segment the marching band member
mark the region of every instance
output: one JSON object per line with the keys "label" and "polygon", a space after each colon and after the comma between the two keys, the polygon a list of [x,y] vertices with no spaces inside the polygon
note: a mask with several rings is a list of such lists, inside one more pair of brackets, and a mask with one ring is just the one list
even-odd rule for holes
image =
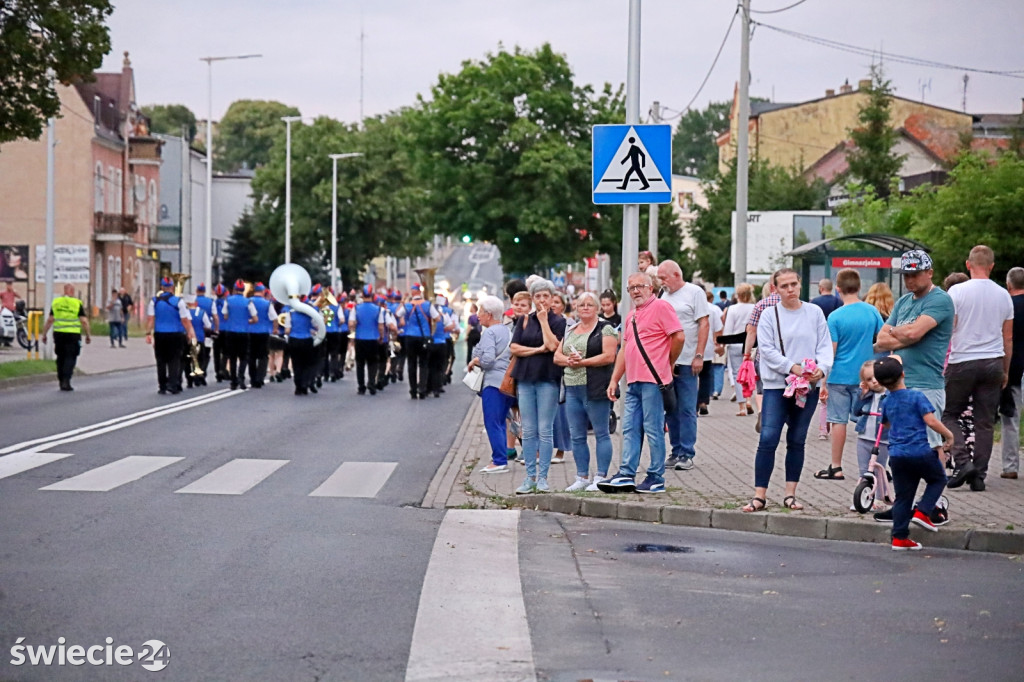
{"label": "marching band member", "polygon": [[394,356],[391,360],[390,381],[394,383],[403,381],[403,372],[405,360],[404,328],[398,326],[398,312],[402,305],[402,293],[397,289],[392,292],[389,309],[396,323],[397,330],[395,336],[395,351]]}
{"label": "marching band member", "polygon": [[188,311],[182,298],[173,295],[174,283],[170,277],[163,277],[161,281],[161,293],[151,299],[147,307],[147,327],[146,342],[153,344],[157,365],[159,394],[177,394],[182,391],[181,380],[182,369],[181,363],[186,335],[191,342],[196,338]]}
{"label": "marching band member", "polygon": [[[186,380],[188,389],[194,386],[206,386],[205,369],[202,362],[204,350],[209,358],[209,350],[207,346],[206,330],[211,328],[213,324],[205,310],[199,305],[198,296],[186,297],[186,303],[195,336],[195,341],[199,346],[198,361],[192,369],[202,371],[203,374],[190,375],[186,370]],[[183,346],[183,354],[182,359],[187,369],[191,360],[188,342]],[[201,289],[201,284],[197,291]]]}
{"label": "marching band member", "polygon": [[[219,319],[216,312],[215,300],[206,295],[206,288],[204,283],[200,283],[196,288],[196,305],[206,314],[207,325],[203,330],[204,339],[199,352],[199,367],[203,372],[203,385],[207,385],[205,379],[211,354],[211,346],[219,331]],[[196,329],[197,339],[200,331]]]}
{"label": "marching band member", "polygon": [[315,351],[313,343],[313,320],[306,314],[299,310],[286,306],[283,310],[288,313],[286,326],[288,350],[292,361],[295,390],[295,395],[306,395],[311,391],[315,394],[317,390],[313,380],[313,375],[316,371],[315,360]]}
{"label": "marching band member", "polygon": [[412,285],[411,290],[411,301],[398,309],[399,323],[405,333],[406,356],[408,365],[409,391],[412,399],[422,399],[426,397],[429,377],[429,353],[435,326],[441,315],[436,308],[424,299],[419,285]]}
{"label": "marching band member", "polygon": [[367,390],[367,374],[369,381],[369,394],[375,396],[377,389],[379,347],[385,340],[385,321],[384,310],[374,300],[373,286],[368,284],[363,287],[362,294],[363,299],[352,311],[349,316],[349,324],[355,331],[356,371],[359,395],[364,395]]}
{"label": "marching band member", "polygon": [[248,349],[248,337],[249,325],[257,322],[257,311],[251,300],[244,295],[245,283],[242,279],[237,279],[234,285],[234,293],[227,298],[225,315],[222,324],[222,331],[226,337],[225,346],[229,367],[229,374],[232,390],[239,389],[246,390],[245,377]]}
{"label": "marching band member", "polygon": [[217,284],[215,288],[214,314],[218,324],[218,330],[213,342],[213,353],[215,374],[218,383],[228,379],[229,375],[227,369],[227,355],[225,343],[226,339],[220,328],[225,322],[227,311],[227,298],[229,293],[223,284]]}
{"label": "marching band member", "polygon": [[256,310],[256,321],[247,327],[249,354],[248,362],[250,381],[252,388],[261,388],[266,380],[270,337],[276,318],[275,311],[269,299],[265,285],[261,282],[257,282],[253,288],[254,295],[251,300],[251,304]]}
{"label": "marching band member", "polygon": [[324,311],[326,335],[323,345],[327,353],[321,370],[321,375],[325,381],[335,382],[340,378],[339,373],[341,345],[341,322],[342,315],[339,311],[339,305],[328,303]]}

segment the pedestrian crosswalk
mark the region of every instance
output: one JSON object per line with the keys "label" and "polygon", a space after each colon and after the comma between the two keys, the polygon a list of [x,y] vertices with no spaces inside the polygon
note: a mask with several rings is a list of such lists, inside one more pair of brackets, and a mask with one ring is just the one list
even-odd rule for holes
{"label": "pedestrian crosswalk", "polygon": [[[151,474],[184,461],[185,457],[131,455],[87,470],[81,473],[41,487],[39,491],[109,492],[138,482]],[[197,495],[239,496],[249,492],[287,465],[290,459],[275,459],[235,458],[170,492]],[[333,498],[374,498],[380,493],[397,467],[397,462],[349,462],[341,463],[325,480],[309,480],[308,484],[312,490],[307,496]],[[18,452],[0,457],[0,479],[11,479],[19,475],[74,456],[66,453]]]}

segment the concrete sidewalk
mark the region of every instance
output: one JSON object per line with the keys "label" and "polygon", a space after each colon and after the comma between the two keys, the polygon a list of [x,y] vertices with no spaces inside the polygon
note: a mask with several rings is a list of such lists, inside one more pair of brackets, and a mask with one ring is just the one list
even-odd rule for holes
{"label": "concrete sidewalk", "polygon": [[[525,466],[516,463],[509,474],[482,474],[481,469],[491,461],[479,402],[473,403],[446,459],[430,487],[423,505],[437,507],[491,507],[523,506],[540,510],[674,524],[765,532],[808,537],[888,543],[891,526],[850,510],[858,480],[853,428],[844,453],[846,481],[814,480],[813,473],[828,466],[830,442],[818,440],[816,416],[808,436],[805,464],[797,496],[806,509],[792,512],[782,507],[785,440],[779,447],[766,513],[742,513],[739,508],[753,496],[753,462],[759,436],[754,431],[755,417],[735,417],[735,404],[724,400],[711,402],[711,416],[699,417],[697,453],[693,470],[666,472],[666,493],[655,495],[552,492],[548,494],[517,496],[513,493],[525,476]],[[971,492],[967,486],[947,491],[951,522],[934,534],[913,526],[912,536],[927,546],[1024,554],[1024,480],[999,479],[1000,467],[995,456],[983,493]],[[553,491],[561,491],[575,479],[576,466],[569,452],[563,464],[552,464],[548,480]],[[616,470],[620,457],[620,437],[615,434],[612,470]],[[646,448],[641,460],[641,476],[648,459]],[[590,449],[593,463],[594,443],[591,436]]]}
{"label": "concrete sidewalk", "polygon": [[[145,343],[144,338],[129,338],[124,348],[110,346],[109,338],[93,336],[91,344],[83,343],[76,367],[76,374],[91,375],[149,367],[153,367],[155,376],[155,359],[152,346]],[[57,384],[56,369],[54,365],[54,372],[10,379],[0,381],[0,389],[51,382]],[[25,351],[19,347],[0,349],[0,362],[5,362],[28,359]]]}

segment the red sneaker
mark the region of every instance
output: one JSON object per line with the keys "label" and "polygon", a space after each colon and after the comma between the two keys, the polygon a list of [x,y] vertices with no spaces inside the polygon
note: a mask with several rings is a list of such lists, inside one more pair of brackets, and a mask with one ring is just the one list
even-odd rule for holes
{"label": "red sneaker", "polygon": [[915,509],[911,522],[931,532],[937,532],[938,528],[931,520],[929,516],[917,509]]}
{"label": "red sneaker", "polygon": [[902,539],[892,538],[892,551],[915,551],[920,550],[924,547],[919,543],[909,539]]}

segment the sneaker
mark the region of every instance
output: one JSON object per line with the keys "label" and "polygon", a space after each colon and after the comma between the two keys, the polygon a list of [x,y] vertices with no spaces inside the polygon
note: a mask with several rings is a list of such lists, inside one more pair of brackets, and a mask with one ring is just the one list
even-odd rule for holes
{"label": "sneaker", "polygon": [[664,482],[655,480],[651,475],[648,475],[640,485],[636,486],[635,491],[636,493],[647,494],[653,494],[666,492]]}
{"label": "sneaker", "polygon": [[963,485],[963,483],[974,477],[976,470],[973,462],[968,461],[963,467],[954,469],[953,473],[949,478],[947,484],[947,488],[954,489]]}
{"label": "sneaker", "polygon": [[535,491],[539,493],[545,493],[550,492],[550,486],[545,478],[538,478],[535,487]]}
{"label": "sneaker", "polygon": [[915,509],[911,522],[931,532],[937,532],[937,527],[931,522],[930,517],[919,510]]}
{"label": "sneaker", "polygon": [[577,476],[575,481],[565,489],[565,492],[576,492],[585,490],[590,484],[590,480],[585,477],[581,477]]}
{"label": "sneaker", "polygon": [[585,492],[600,492],[598,484],[607,479],[602,477],[595,475],[592,482],[585,488]]}
{"label": "sneaker", "polygon": [[944,509],[935,507],[929,517],[932,524],[937,527],[945,525],[949,523],[949,519],[948,512]]}
{"label": "sneaker", "polygon": [[667,458],[665,464],[665,469],[674,469],[676,464],[680,462],[682,458],[674,455]]}
{"label": "sneaker", "polygon": [[508,448],[506,452],[506,456],[509,461],[517,460],[518,456],[518,451],[514,448]]}
{"label": "sneaker", "polygon": [[680,471],[684,471],[692,469],[694,466],[693,458],[684,456],[679,458],[678,462],[674,465],[674,469]]}
{"label": "sneaker", "polygon": [[919,543],[908,538],[906,539],[900,539],[892,538],[892,551],[917,551],[922,550],[923,546]]}
{"label": "sneaker", "polygon": [[709,415],[709,411],[707,406],[703,406],[699,407],[698,412],[699,416],[707,416]]}
{"label": "sneaker", "polygon": [[884,511],[877,512],[873,514],[873,517],[876,522],[889,523],[893,523],[893,513],[891,508]]}
{"label": "sneaker", "polygon": [[503,473],[509,471],[508,465],[498,465],[491,463],[480,470],[484,474],[490,474]]}
{"label": "sneaker", "polygon": [[1014,480],[1018,479],[1018,473],[1014,471],[1005,471],[1000,474],[1000,478]]}
{"label": "sneaker", "polygon": [[712,396],[712,400],[719,400],[720,398],[720,394],[716,393],[715,392]]}
{"label": "sneaker", "polygon": [[609,493],[632,492],[636,489],[635,478],[622,475],[617,475],[602,481],[597,484],[598,489],[602,492]]}
{"label": "sneaker", "polygon": [[516,488],[515,494],[520,495],[529,494],[533,492],[536,488],[535,481],[527,477],[517,490]]}
{"label": "sneaker", "polygon": [[985,480],[979,477],[975,477],[969,483],[971,491],[980,492],[985,491],[986,487]]}
{"label": "sneaker", "polygon": [[820,433],[818,437],[819,441],[828,441],[829,439],[829,434],[825,433]]}

